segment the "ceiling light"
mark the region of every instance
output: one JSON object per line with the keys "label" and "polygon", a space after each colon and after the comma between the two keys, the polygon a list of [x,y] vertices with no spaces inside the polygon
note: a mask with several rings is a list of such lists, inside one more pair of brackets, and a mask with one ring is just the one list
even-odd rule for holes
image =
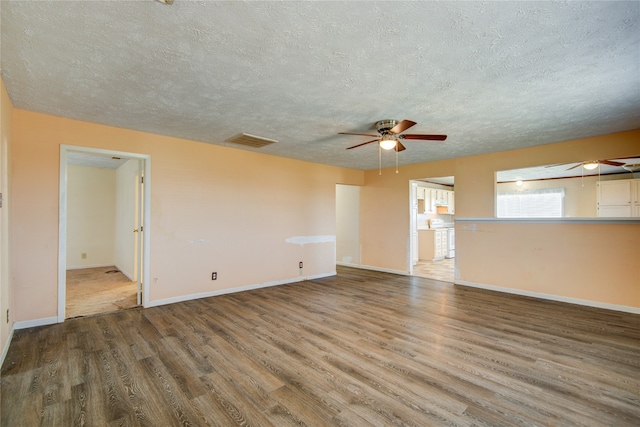
{"label": "ceiling light", "polygon": [[516,180],[516,184],[517,186],[521,186],[523,185],[523,181],[522,180],[518,180],[517,182]]}
{"label": "ceiling light", "polygon": [[592,170],[597,168],[598,167],[598,163],[596,162],[588,162],[583,164],[583,168],[588,170]]}
{"label": "ceiling light", "polygon": [[626,164],[622,166],[622,168],[630,172],[633,172],[640,171],[640,164]]}
{"label": "ceiling light", "polygon": [[397,143],[396,139],[393,137],[385,134],[379,142],[380,147],[385,150],[390,150],[395,148]]}

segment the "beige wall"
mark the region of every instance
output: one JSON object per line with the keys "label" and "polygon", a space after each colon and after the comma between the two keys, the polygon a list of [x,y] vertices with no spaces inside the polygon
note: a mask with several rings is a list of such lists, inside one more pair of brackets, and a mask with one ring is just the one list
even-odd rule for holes
{"label": "beige wall", "polygon": [[[10,233],[9,222],[9,209],[11,205],[10,192],[10,160],[12,141],[12,125],[13,107],[3,82],[0,77],[0,191],[2,195],[2,208],[0,208],[0,354],[5,354],[14,319],[13,298],[10,281],[10,254],[9,237]],[[11,312],[7,320],[7,310]]]}
{"label": "beige wall", "polygon": [[[556,280],[544,275],[536,276],[535,268],[530,269],[534,276],[526,275],[519,253],[504,252],[503,247],[510,244],[511,234],[516,228],[508,224],[493,224],[491,231],[462,233],[461,224],[456,224],[456,277],[458,281],[525,290],[535,293],[546,293],[550,290],[539,282],[541,278],[552,280],[556,290],[551,294],[606,304],[620,304],[640,308],[640,263],[616,262],[629,259],[629,254],[640,254],[640,236],[637,223],[628,226],[589,224],[576,228],[574,224],[542,225],[526,224],[518,224],[517,233],[527,237],[529,230],[538,230],[543,236],[562,235],[569,239],[560,246],[566,251],[559,258],[556,239],[537,240],[522,244],[540,253],[537,262],[549,265],[561,265],[566,273]],[[361,216],[362,264],[382,269],[403,272],[408,272],[409,210],[408,180],[426,177],[455,176],[456,218],[494,218],[495,206],[496,171],[597,158],[616,158],[637,155],[640,145],[640,130],[496,153],[400,167],[398,175],[393,169],[385,169],[380,176],[377,170],[366,172],[362,196]],[[602,271],[616,271],[617,277],[627,277],[627,282],[611,279],[603,288]],[[501,254],[491,266],[475,262],[476,258],[489,258],[491,254]],[[562,283],[564,277],[579,277],[584,279],[580,286]],[[608,256],[600,257],[594,247],[607,248]],[[622,233],[625,237],[621,244],[612,244],[611,235],[619,238]],[[585,247],[583,233],[588,233],[590,245]],[[484,230],[485,225],[480,225],[478,229]]]}
{"label": "beige wall", "polygon": [[[115,264],[116,177],[116,170],[112,169],[69,165],[67,169],[67,249],[66,257],[68,269],[84,268],[104,266],[111,266]],[[82,258],[82,253],[86,254],[86,258]]]}
{"label": "beige wall", "polygon": [[[15,195],[13,211],[12,262],[16,321],[49,318],[57,316],[58,178],[60,144],[83,146],[151,155],[150,258],[149,296],[151,304],[202,294],[226,291],[248,286],[297,280],[301,277],[328,275],[335,271],[335,220],[335,183],[358,185],[363,184],[363,172],[297,161],[207,144],[71,120],[15,109],[14,114],[13,190]],[[218,271],[218,281],[211,281],[212,271]],[[303,272],[298,269],[299,261],[305,262]],[[33,268],[33,260],[38,260],[38,268]]]}
{"label": "beige wall", "polygon": [[588,224],[494,223],[472,222],[459,224],[456,228],[457,248],[462,248],[457,257],[457,266],[460,281],[556,296],[630,307],[640,308],[640,224]]}

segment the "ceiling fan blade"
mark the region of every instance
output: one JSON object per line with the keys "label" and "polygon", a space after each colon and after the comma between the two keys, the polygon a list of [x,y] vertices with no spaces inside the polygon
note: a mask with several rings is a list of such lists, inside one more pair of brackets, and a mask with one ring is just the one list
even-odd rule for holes
{"label": "ceiling fan blade", "polygon": [[376,137],[379,135],[374,134],[370,134],[354,133],[344,132],[340,132],[337,134],[346,135],[358,135],[365,136]]}
{"label": "ceiling fan blade", "polygon": [[408,140],[431,140],[442,141],[446,140],[447,136],[448,135],[438,135],[416,134],[403,134],[405,135],[400,135],[400,138]]}
{"label": "ceiling fan blade", "polygon": [[613,166],[622,166],[626,163],[622,163],[613,161],[605,160],[601,160],[603,161],[599,161],[599,163],[608,165]]}
{"label": "ceiling fan blade", "polygon": [[572,163],[558,163],[560,164],[556,164],[546,165],[543,167],[548,168],[560,166],[571,164]]}
{"label": "ceiling fan blade", "polygon": [[399,152],[403,151],[407,148],[399,141],[397,141],[395,148],[394,146],[394,151]]}
{"label": "ceiling fan blade", "polygon": [[583,165],[583,163],[579,163],[574,166],[568,169],[565,169],[568,171],[574,169]]}
{"label": "ceiling fan blade", "polygon": [[346,148],[347,150],[350,149],[356,148],[364,145],[369,144],[373,142],[377,142],[378,140],[379,139],[376,139],[366,142],[353,146]]}
{"label": "ceiling fan blade", "polygon": [[418,123],[408,120],[403,120],[388,131],[392,133],[398,134],[403,132],[413,126],[417,124]]}

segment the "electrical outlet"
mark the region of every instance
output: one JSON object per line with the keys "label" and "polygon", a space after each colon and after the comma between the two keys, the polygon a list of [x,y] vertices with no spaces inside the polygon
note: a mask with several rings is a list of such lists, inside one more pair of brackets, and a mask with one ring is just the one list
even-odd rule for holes
{"label": "electrical outlet", "polygon": [[299,263],[299,268],[303,268],[303,263],[301,260]]}
{"label": "electrical outlet", "polygon": [[217,272],[212,272],[211,279],[212,280],[217,280]]}
{"label": "electrical outlet", "polygon": [[81,253],[81,259],[87,259],[87,253]]}

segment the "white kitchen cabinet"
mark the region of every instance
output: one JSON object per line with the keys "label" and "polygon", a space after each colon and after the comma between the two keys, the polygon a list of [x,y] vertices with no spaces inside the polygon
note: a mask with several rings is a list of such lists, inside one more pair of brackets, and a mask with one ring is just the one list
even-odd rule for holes
{"label": "white kitchen cabinet", "polygon": [[602,181],[597,183],[598,217],[640,217],[640,180],[616,180],[614,181]]}
{"label": "white kitchen cabinet", "polygon": [[417,186],[416,189],[417,200],[425,200],[425,188],[423,187]]}
{"label": "white kitchen cabinet", "polygon": [[435,190],[430,188],[425,188],[424,211],[423,213],[428,214],[434,213],[436,212],[435,207]]}
{"label": "white kitchen cabinet", "polygon": [[615,205],[609,206],[605,205],[601,205],[598,209],[598,216],[607,218],[618,217],[632,217],[632,205]]}
{"label": "white kitchen cabinet", "polygon": [[455,213],[455,198],[454,191],[447,191],[447,204],[448,212],[446,212],[450,215],[454,215]]}
{"label": "white kitchen cabinet", "polygon": [[433,260],[444,259],[447,254],[448,248],[447,229],[435,229],[435,245],[434,250],[435,254]]}
{"label": "white kitchen cabinet", "polygon": [[448,238],[446,229],[432,229],[428,230],[419,230],[419,259],[426,260],[439,260],[444,259],[447,254],[448,248]]}
{"label": "white kitchen cabinet", "polygon": [[447,190],[437,189],[435,190],[435,201],[436,205],[446,205],[447,201]]}
{"label": "white kitchen cabinet", "polygon": [[635,217],[640,217],[640,180],[632,180],[631,186],[632,196],[632,215]]}

